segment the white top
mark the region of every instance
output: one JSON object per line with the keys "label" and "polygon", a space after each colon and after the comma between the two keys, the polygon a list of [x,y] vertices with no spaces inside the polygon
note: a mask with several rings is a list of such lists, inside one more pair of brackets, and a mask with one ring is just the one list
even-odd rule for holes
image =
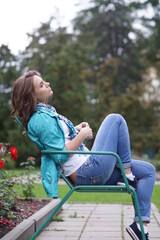
{"label": "white top", "polygon": [[[61,166],[61,170],[66,177],[69,176],[82,166],[85,161],[87,160],[90,155],[82,154],[75,154],[70,157],[69,157],[68,161],[67,161],[63,164]],[[70,136],[69,135],[69,129],[65,122],[62,120],[60,120],[61,123],[64,131],[65,139],[65,144],[69,143],[72,140]],[[89,151],[87,147],[84,147],[84,151]]]}

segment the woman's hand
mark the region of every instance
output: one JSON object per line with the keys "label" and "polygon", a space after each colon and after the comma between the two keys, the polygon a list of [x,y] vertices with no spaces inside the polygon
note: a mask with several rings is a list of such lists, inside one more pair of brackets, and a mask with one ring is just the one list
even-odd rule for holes
{"label": "woman's hand", "polygon": [[89,127],[89,124],[87,122],[83,122],[79,124],[80,125],[75,126],[75,128],[78,132],[79,131],[83,128],[85,127]]}
{"label": "woman's hand", "polygon": [[93,133],[91,128],[90,128],[88,123],[84,122],[82,122],[82,123],[78,125],[80,129],[80,130],[76,136],[70,141],[72,142],[70,142],[65,145],[68,151],[69,150],[77,150],[82,143],[85,139],[88,140],[93,138]]}
{"label": "woman's hand", "polygon": [[93,138],[93,134],[92,129],[88,126],[90,125],[86,126],[85,126],[81,128],[80,133],[84,133],[82,134],[84,135],[86,140],[89,140]]}

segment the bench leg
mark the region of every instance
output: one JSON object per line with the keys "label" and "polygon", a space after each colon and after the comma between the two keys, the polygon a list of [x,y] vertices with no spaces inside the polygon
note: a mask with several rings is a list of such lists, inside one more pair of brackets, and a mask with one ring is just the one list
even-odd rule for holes
{"label": "bench leg", "polygon": [[135,191],[136,190],[131,190],[131,192],[132,200],[137,212],[140,225],[141,229],[142,237],[143,240],[147,240],[146,239],[144,231],[142,219],[139,206],[137,195]]}

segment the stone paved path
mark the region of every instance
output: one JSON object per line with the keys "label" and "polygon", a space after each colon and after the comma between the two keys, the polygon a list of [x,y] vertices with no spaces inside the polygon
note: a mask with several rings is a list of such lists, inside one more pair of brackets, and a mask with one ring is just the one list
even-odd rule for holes
{"label": "stone paved path", "polygon": [[[102,240],[106,239],[111,240],[127,240],[131,239],[126,232],[125,228],[133,222],[133,214],[134,214],[132,205],[114,204],[79,204],[64,204],[63,209],[57,220],[61,220],[51,222],[46,228],[37,238],[37,240],[73,240]],[[150,239],[156,240],[160,240],[160,214],[155,206],[156,205],[152,205],[151,222],[148,226],[150,234]]]}

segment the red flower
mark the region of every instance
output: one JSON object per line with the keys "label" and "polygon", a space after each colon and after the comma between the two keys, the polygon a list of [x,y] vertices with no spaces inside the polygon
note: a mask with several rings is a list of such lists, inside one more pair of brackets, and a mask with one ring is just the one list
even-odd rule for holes
{"label": "red flower", "polygon": [[0,143],[0,148],[1,150],[2,146]]}
{"label": "red flower", "polygon": [[17,153],[17,149],[15,147],[11,147],[10,151],[11,153],[11,159],[16,160],[18,156]]}
{"label": "red flower", "polygon": [[10,227],[14,226],[13,225],[12,221],[8,222]]}
{"label": "red flower", "polygon": [[4,163],[1,159],[0,162],[0,168],[4,168]]}
{"label": "red flower", "polygon": [[31,208],[32,209],[36,208],[36,207],[32,205]]}
{"label": "red flower", "polygon": [[3,224],[5,222],[1,219],[0,218],[0,223]]}

